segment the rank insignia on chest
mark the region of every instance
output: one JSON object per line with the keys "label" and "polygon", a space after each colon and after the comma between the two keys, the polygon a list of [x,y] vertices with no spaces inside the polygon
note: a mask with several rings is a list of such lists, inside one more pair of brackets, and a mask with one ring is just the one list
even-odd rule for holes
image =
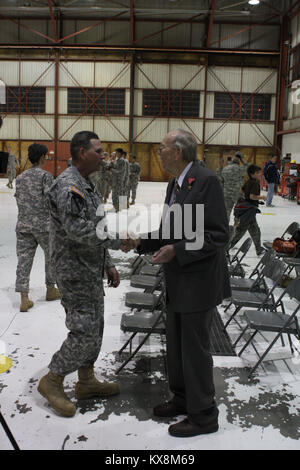
{"label": "rank insignia on chest", "polygon": [[83,198],[85,198],[85,196],[83,192],[82,192],[74,186],[72,186],[72,193],[73,191],[76,195],[77,194]]}

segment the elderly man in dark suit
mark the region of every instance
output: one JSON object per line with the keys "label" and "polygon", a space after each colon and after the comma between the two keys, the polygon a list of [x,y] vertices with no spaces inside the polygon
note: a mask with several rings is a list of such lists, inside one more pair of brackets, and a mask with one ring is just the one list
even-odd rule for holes
{"label": "elderly man in dark suit", "polygon": [[[169,427],[169,434],[178,437],[186,437],[215,432],[218,428],[218,410],[215,400],[215,391],[213,379],[213,363],[210,351],[210,330],[212,319],[216,306],[231,295],[225,252],[225,248],[229,241],[228,224],[222,189],[215,173],[200,165],[197,159],[197,143],[192,134],[180,129],[166,134],[159,148],[159,154],[163,168],[175,176],[168,185],[165,202],[167,210],[163,216],[158,236],[152,233],[140,238],[132,243],[140,253],[153,253],[153,261],[163,264],[166,284],[167,310],[166,336],[167,340],[167,359],[169,386],[173,396],[171,400],[154,407],[154,415],[161,417],[174,417],[186,413],[187,418]],[[183,227],[187,222],[194,234],[187,239],[185,230],[178,236],[178,229]],[[197,220],[198,207],[204,208],[204,219]],[[166,221],[169,221],[169,230],[165,230]],[[199,243],[199,235],[202,230],[202,243]]]}

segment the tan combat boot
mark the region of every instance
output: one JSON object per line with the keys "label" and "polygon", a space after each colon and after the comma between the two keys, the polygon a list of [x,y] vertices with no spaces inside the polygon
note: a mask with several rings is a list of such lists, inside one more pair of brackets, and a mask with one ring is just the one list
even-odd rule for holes
{"label": "tan combat boot", "polygon": [[130,205],[134,205],[135,204],[135,200],[132,200],[130,204]]}
{"label": "tan combat boot", "polygon": [[71,417],[75,415],[76,411],[76,407],[64,392],[63,384],[64,376],[59,375],[49,371],[49,373],[42,378],[39,383],[38,388],[39,393],[45,398],[46,398],[53,409],[62,415],[67,417]]}
{"label": "tan combat boot", "polygon": [[48,287],[47,285],[46,299],[47,301],[51,301],[60,299],[61,297],[59,290],[55,287]]}
{"label": "tan combat boot", "polygon": [[27,312],[32,306],[33,308],[34,303],[28,298],[28,293],[26,292],[21,292],[21,299],[20,312]]}
{"label": "tan combat boot", "polygon": [[79,380],[76,384],[75,389],[75,399],[86,399],[100,397],[107,397],[121,393],[118,384],[114,383],[106,382],[102,382],[98,381],[94,375],[93,367],[88,368],[79,368],[78,373]]}

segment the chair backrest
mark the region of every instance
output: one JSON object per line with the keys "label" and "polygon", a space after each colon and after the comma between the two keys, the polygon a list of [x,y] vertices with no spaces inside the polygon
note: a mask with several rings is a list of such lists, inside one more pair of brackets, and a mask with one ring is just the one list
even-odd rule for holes
{"label": "chair backrest", "polygon": [[275,259],[275,255],[274,250],[270,249],[271,250],[267,250],[266,252],[261,258],[256,266],[253,270],[251,274],[250,273],[250,278],[253,276],[258,274],[259,272],[260,274],[261,269],[269,263],[271,259]]}
{"label": "chair backrest", "polygon": [[245,254],[248,252],[252,243],[252,239],[250,237],[246,239],[243,243],[239,249],[239,251]]}
{"label": "chair backrest", "polygon": [[297,277],[300,277],[300,266],[296,266],[295,268],[297,275]]}
{"label": "chair backrest", "polygon": [[287,268],[286,264],[283,262],[277,259],[273,259],[263,268],[262,273],[262,275],[267,278],[272,280],[275,284],[279,283],[279,282]]}
{"label": "chair backrest", "polygon": [[294,222],[290,224],[287,228],[282,237],[287,234],[290,235],[292,235],[299,227],[300,229],[300,224],[298,222]]}
{"label": "chair backrest", "polygon": [[285,291],[285,292],[289,294],[290,296],[291,297],[299,302],[300,302],[300,278],[297,278],[289,283]]}

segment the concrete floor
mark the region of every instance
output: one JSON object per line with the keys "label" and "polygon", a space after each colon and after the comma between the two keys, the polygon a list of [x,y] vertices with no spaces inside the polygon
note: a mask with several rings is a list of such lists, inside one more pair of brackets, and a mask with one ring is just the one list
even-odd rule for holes
{"label": "concrete floor", "polygon": [[[77,414],[72,418],[61,418],[49,407],[37,391],[38,380],[45,374],[52,355],[59,348],[67,333],[64,311],[59,301],[45,302],[44,263],[42,251],[38,248],[31,275],[31,296],[36,305],[26,313],[19,313],[19,295],[14,292],[16,263],[15,242],[15,228],[17,212],[13,191],[6,187],[7,180],[0,179],[0,353],[12,358],[13,364],[10,370],[0,375],[0,399],[1,411],[19,447],[24,450],[124,450],[136,450],[257,449],[299,449],[300,425],[300,357],[292,357],[289,349],[278,344],[270,355],[270,359],[260,367],[252,380],[248,380],[247,373],[256,360],[253,349],[249,348],[242,357],[214,357],[214,369],[217,399],[220,412],[220,429],[218,433],[186,439],[175,438],[168,435],[168,424],[177,420],[160,420],[152,416],[152,407],[169,396],[164,364],[164,341],[156,336],[152,336],[139,355],[116,376],[115,371],[121,363],[117,353],[128,337],[120,329],[121,314],[128,310],[124,305],[124,294],[130,289],[130,263],[135,255],[111,251],[121,274],[121,284],[118,289],[106,288],[105,309],[105,328],[102,350],[96,364],[98,377],[118,381],[122,394],[111,399],[77,402]],[[296,203],[274,196],[275,208],[263,208],[258,220],[261,227],[263,240],[271,240],[280,235],[291,222],[300,220],[300,207]],[[163,202],[166,183],[143,183],[138,186],[137,206],[131,207],[129,214],[132,219],[139,217],[143,232],[147,221],[146,209],[152,204],[159,204]],[[252,246],[245,259],[245,270],[249,274],[258,261]],[[65,379],[66,392],[74,400],[75,372]],[[0,425],[0,450],[12,449],[10,441]],[[111,203],[107,203],[108,221],[112,230],[117,226]],[[158,209],[156,205],[150,227],[155,228],[158,223]],[[239,332],[233,324],[229,329],[229,334],[233,341]],[[263,350],[265,343],[264,338],[258,337],[257,347]],[[219,311],[224,320],[229,316],[221,305]]]}

